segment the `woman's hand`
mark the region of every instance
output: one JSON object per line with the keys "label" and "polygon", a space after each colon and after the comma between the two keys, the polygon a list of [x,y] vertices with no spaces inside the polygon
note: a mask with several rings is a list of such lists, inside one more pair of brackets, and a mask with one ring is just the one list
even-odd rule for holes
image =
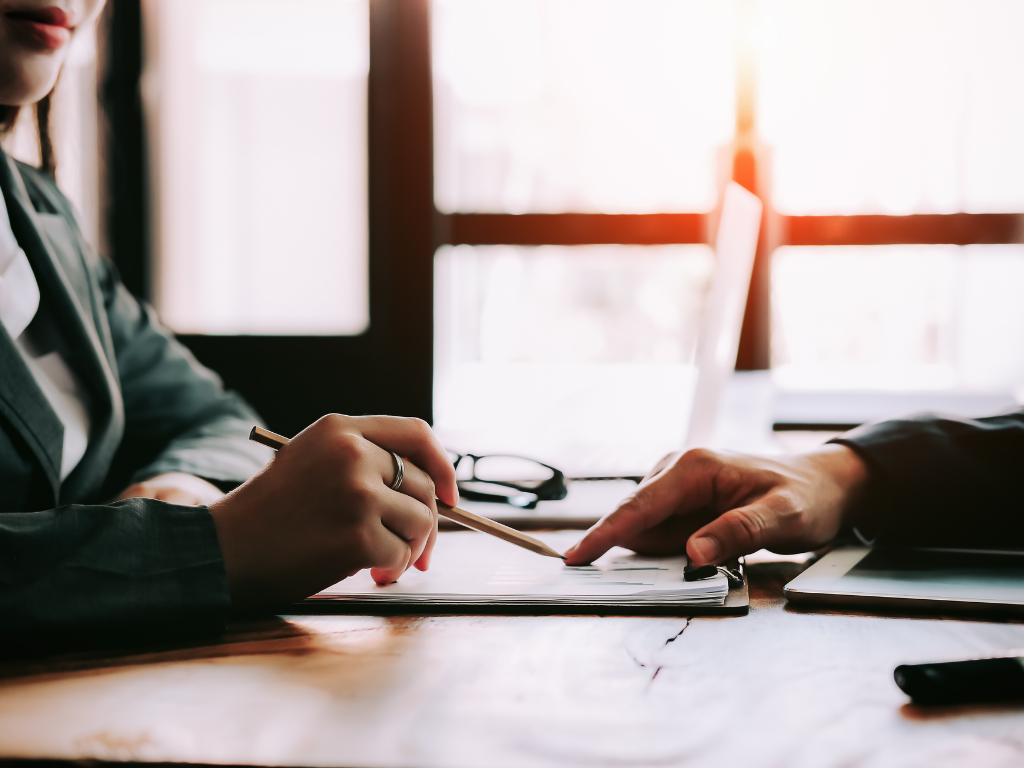
{"label": "woman's hand", "polygon": [[630,496],[586,533],[582,540],[565,554],[567,565],[590,563],[613,546],[623,546],[643,554],[687,553],[694,564],[720,563],[765,547],[781,553],[803,552],[825,544],[836,536],[845,518],[862,493],[868,467],[853,450],[841,445],[828,445],[806,454],[774,459],[698,450],[666,456]]}
{"label": "woman's hand", "polygon": [[[351,417],[334,414],[320,419],[289,442],[262,472],[211,507],[226,566],[232,600],[238,603],[279,603],[300,600],[367,567],[378,584],[393,582],[412,565],[426,571],[437,532],[436,496],[454,506],[458,501],[454,469],[429,426],[421,420],[391,417]],[[388,488],[395,476],[391,450],[406,458],[404,480],[398,492]]]}
{"label": "woman's hand", "polygon": [[224,494],[220,489],[203,479],[190,474],[174,472],[158,475],[129,487],[117,496],[115,500],[131,498],[150,498],[180,505],[193,506],[210,504],[222,498]]}

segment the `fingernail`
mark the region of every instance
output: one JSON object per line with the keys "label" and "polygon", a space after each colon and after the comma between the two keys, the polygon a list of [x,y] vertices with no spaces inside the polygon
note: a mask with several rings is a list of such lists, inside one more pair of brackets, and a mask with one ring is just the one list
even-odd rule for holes
{"label": "fingernail", "polygon": [[714,563],[720,555],[720,546],[716,540],[710,537],[702,537],[691,540],[691,545],[698,557],[706,564]]}

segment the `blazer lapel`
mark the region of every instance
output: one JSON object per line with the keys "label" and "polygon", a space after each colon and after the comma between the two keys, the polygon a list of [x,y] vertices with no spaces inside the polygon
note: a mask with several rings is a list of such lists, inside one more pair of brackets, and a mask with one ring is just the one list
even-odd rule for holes
{"label": "blazer lapel", "polygon": [[20,351],[4,326],[0,325],[0,411],[33,452],[43,469],[53,491],[54,501],[59,496],[59,490],[64,428],[37,384]]}
{"label": "blazer lapel", "polygon": [[[82,305],[75,288],[43,233],[44,227],[30,200],[22,178],[13,161],[3,155],[4,162],[0,163],[0,182],[7,204],[12,228],[19,243],[26,253],[38,281],[43,300],[60,328],[73,357],[69,362],[90,392],[92,425],[89,446],[84,457],[61,488],[60,501],[86,496],[99,488],[123,434],[124,414],[119,385],[112,360],[100,338],[94,316],[95,298],[90,301],[88,312]],[[58,449],[58,467],[62,444]],[[65,258],[73,257],[77,254],[65,254]],[[45,410],[52,413],[47,404]]]}
{"label": "blazer lapel", "polygon": [[37,187],[37,193],[46,199],[52,208],[60,213],[39,213],[31,206],[37,227],[44,234],[57,258],[57,266],[61,270],[83,310],[91,309],[94,330],[98,333],[106,358],[116,370],[115,351],[108,327],[100,289],[94,274],[87,267],[83,251],[87,247],[66,201],[59,198],[47,187]]}

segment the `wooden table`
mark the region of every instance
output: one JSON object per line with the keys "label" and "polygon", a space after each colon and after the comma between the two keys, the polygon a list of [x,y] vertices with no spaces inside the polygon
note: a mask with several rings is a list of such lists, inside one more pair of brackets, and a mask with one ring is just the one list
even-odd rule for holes
{"label": "wooden table", "polygon": [[1024,706],[994,706],[925,712],[909,705],[891,678],[897,663],[983,655],[1024,645],[1024,624],[871,616],[787,609],[780,590],[800,567],[787,562],[751,565],[752,611],[745,618],[437,617],[296,616],[235,623],[219,644],[116,656],[89,654],[0,663],[0,757],[13,757],[322,766],[718,766],[1024,766]]}

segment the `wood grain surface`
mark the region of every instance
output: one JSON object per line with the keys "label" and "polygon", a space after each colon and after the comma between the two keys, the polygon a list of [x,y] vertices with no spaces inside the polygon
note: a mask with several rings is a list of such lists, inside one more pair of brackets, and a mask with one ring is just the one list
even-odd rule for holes
{"label": "wood grain surface", "polygon": [[801,569],[791,562],[750,565],[751,614],[740,618],[287,616],[234,622],[220,643],[208,646],[75,654],[0,662],[0,758],[17,758],[324,766],[743,766],[1024,766],[1024,706],[1010,705],[924,711],[910,706],[891,678],[898,663],[987,655],[1024,645],[1024,624],[809,611],[786,608],[781,587]]}

